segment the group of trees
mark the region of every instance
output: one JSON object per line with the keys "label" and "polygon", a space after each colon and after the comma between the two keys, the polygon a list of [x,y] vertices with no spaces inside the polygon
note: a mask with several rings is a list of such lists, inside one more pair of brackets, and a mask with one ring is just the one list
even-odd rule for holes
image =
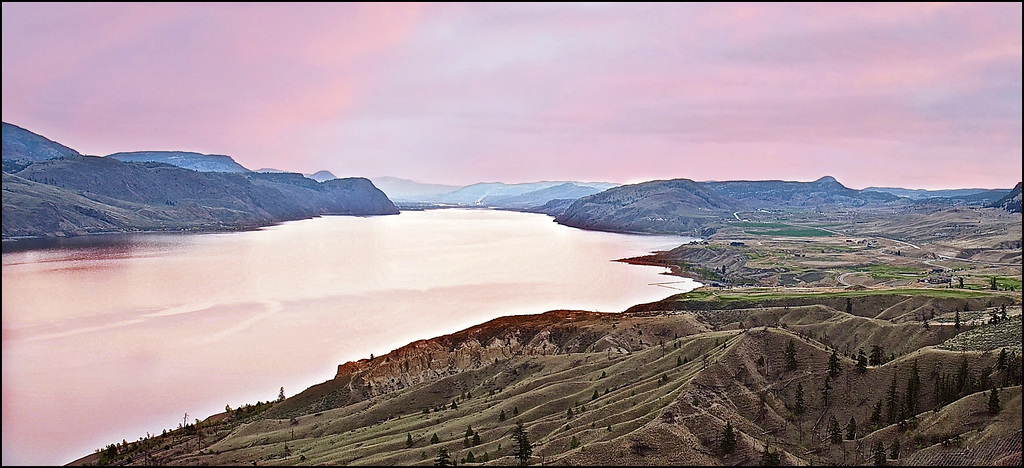
{"label": "group of trees", "polygon": [[[511,435],[513,442],[513,456],[517,459],[520,466],[527,466],[532,456],[533,446],[521,420],[516,422]],[[434,466],[455,466],[456,462],[446,447],[439,447],[434,462]],[[481,442],[479,433],[473,430],[471,426],[467,428],[463,442],[466,447],[479,445]],[[487,451],[479,461],[471,450],[467,455],[462,461],[466,463],[485,462],[491,460]],[[435,432],[431,439],[431,445],[441,442]],[[406,446],[412,446],[411,434],[407,434]],[[574,447],[578,445],[578,441],[574,436],[573,440]],[[499,443],[499,451],[501,447]]]}

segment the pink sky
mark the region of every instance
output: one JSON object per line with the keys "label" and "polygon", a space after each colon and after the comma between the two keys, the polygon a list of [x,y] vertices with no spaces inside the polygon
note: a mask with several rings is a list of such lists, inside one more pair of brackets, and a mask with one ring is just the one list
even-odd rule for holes
{"label": "pink sky", "polygon": [[90,155],[141,150],[180,150],[231,155],[249,169],[267,167],[304,172],[326,169],[340,176],[397,176],[428,182],[466,184],[482,181],[572,180],[625,182],[682,177],[698,180],[770,179],[809,180],[831,174],[850,187],[899,186],[911,188],[1010,187],[1021,180],[1022,126],[1022,4],[726,4],[412,4],[252,4],[2,4],[2,118]]}

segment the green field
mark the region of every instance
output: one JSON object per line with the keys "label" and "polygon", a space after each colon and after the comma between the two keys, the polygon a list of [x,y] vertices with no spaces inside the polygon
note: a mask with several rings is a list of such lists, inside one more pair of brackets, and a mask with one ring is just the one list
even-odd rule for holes
{"label": "green field", "polygon": [[701,289],[674,296],[670,299],[683,300],[707,300],[738,301],[754,299],[760,300],[765,299],[817,298],[836,297],[856,297],[898,295],[920,295],[938,298],[977,298],[998,295],[996,292],[976,291],[964,289],[950,289],[940,288],[918,289],[914,288],[850,291],[840,291],[815,293],[789,292],[780,291],[768,288],[749,288],[741,292],[727,291],[713,291]]}

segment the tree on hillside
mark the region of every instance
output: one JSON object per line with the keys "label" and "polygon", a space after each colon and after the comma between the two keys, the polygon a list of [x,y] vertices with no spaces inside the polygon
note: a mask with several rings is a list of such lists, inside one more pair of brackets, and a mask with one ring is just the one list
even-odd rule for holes
{"label": "tree on hillside", "polygon": [[886,461],[886,457],[885,450],[884,446],[881,440],[876,440],[873,448],[873,452],[874,464],[877,466],[881,466],[885,465]]}
{"label": "tree on hillside", "polygon": [[899,397],[896,380],[896,376],[894,375],[889,389],[887,403],[887,422],[891,424],[895,422],[897,418],[899,409]]}
{"label": "tree on hillside", "polygon": [[921,385],[918,367],[916,358],[912,363],[910,374],[908,380],[905,398],[906,399],[905,410],[907,414],[904,416],[909,417],[916,413],[918,405]]}
{"label": "tree on hillside", "polygon": [[876,429],[880,426],[881,422],[882,406],[882,401],[878,400],[874,406],[869,420],[869,423],[872,429]]}
{"label": "tree on hillside", "polygon": [[899,438],[897,436],[890,445],[890,449],[889,458],[894,459],[899,459],[901,447]]}
{"label": "tree on hillside", "polygon": [[841,364],[836,349],[833,348],[832,354],[829,359],[828,366],[828,372],[830,377],[834,378],[841,373]]}
{"label": "tree on hillside", "polygon": [[436,444],[440,442],[440,440],[436,433],[433,433],[433,434],[430,440],[430,444]]}
{"label": "tree on hillside", "polygon": [[529,440],[527,432],[525,430],[521,421],[517,421],[515,429],[513,431],[512,436],[514,443],[514,455],[518,460],[520,466],[527,466],[532,455],[532,445]]}
{"label": "tree on hillside", "polygon": [[852,304],[851,300],[848,296],[846,299],[846,305],[845,309],[847,314],[852,314]]}
{"label": "tree on hillside", "polygon": [[785,365],[787,370],[790,371],[795,370],[797,367],[795,344],[792,338],[789,342],[785,351]]}
{"label": "tree on hillside", "polygon": [[506,415],[503,409],[502,409],[499,414],[498,420],[501,421],[505,421],[506,419]]}
{"label": "tree on hillside", "polygon": [[453,466],[450,455],[447,449],[443,447],[439,448],[435,459],[434,466]]}
{"label": "tree on hillside", "polygon": [[857,356],[857,363],[856,368],[859,373],[863,373],[866,372],[868,364],[868,360],[863,348],[859,348]]}
{"label": "tree on hillside", "polygon": [[991,415],[996,415],[1001,410],[1000,403],[998,393],[998,387],[994,387],[990,392],[988,403],[988,410]]}
{"label": "tree on hillside", "polygon": [[831,443],[837,444],[842,442],[842,434],[841,430],[840,425],[834,414],[830,416],[828,427],[828,436]]}
{"label": "tree on hillside", "polygon": [[1000,370],[1006,369],[1006,357],[1007,359],[1006,349],[1002,348],[998,357],[996,368]]}
{"label": "tree on hillside", "polygon": [[881,346],[876,344],[872,346],[869,359],[869,364],[875,366],[881,365],[886,362],[884,350]]}
{"label": "tree on hillside", "polygon": [[955,317],[954,326],[956,330],[960,330],[961,326],[961,321],[960,312],[958,308],[955,313]]}
{"label": "tree on hillside", "polygon": [[991,277],[990,286],[990,290],[996,290],[998,289],[997,282],[997,278],[998,277],[995,276]]}
{"label": "tree on hillside", "polygon": [[851,416],[846,429],[846,440],[856,440],[857,436],[857,424],[855,418]]}
{"label": "tree on hillside", "polygon": [[735,449],[736,443],[736,438],[734,430],[730,422],[727,421],[727,423],[723,430],[722,438],[720,444],[720,451],[724,454],[729,454]]}
{"label": "tree on hillside", "polygon": [[281,387],[280,388],[279,395],[277,401],[280,402],[285,400],[285,395],[283,386]]}
{"label": "tree on hillside", "polygon": [[411,447],[414,443],[411,433],[407,433],[407,437],[406,442],[407,447]]}

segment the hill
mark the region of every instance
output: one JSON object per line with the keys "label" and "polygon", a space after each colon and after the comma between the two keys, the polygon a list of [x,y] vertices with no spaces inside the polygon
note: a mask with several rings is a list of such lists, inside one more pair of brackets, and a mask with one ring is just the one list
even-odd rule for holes
{"label": "hill", "polygon": [[750,209],[817,208],[826,209],[861,207],[866,205],[897,201],[900,197],[887,193],[855,190],[846,187],[829,175],[812,182],[799,182],[772,180],[768,181],[741,181],[705,182],[705,186],[721,195],[739,201]]}
{"label": "hill", "polygon": [[744,205],[725,197],[703,185],[688,179],[654,181],[616,187],[596,194],[583,197],[574,202],[555,220],[559,223],[580,228],[602,230],[693,234],[708,225],[732,215],[732,211]]}
{"label": "hill", "polygon": [[324,182],[338,178],[335,175],[329,171],[325,170],[321,170],[311,174],[304,174],[305,176],[318,182]]}
{"label": "hill", "polygon": [[[368,180],[360,178],[337,179],[322,183],[291,173],[268,174],[245,171],[200,172],[161,162],[127,162],[118,157],[95,157],[76,154],[47,159],[44,155],[59,153],[65,147],[42,137],[26,137],[23,129],[13,130],[17,140],[34,142],[21,147],[38,150],[28,159],[4,160],[3,185],[3,237],[34,236],[42,237],[79,235],[97,232],[182,229],[244,229],[290,220],[330,214],[372,215],[377,214],[396,214],[398,210],[389,199]],[[224,166],[231,158],[186,153],[187,157],[175,159],[179,164],[215,163]],[[144,159],[153,155],[171,157],[179,153],[160,152],[137,156]]]}
{"label": "hill", "polygon": [[[947,351],[940,346],[965,332],[998,329],[999,324],[925,325],[910,313],[874,313],[878,309],[902,311],[905,303],[927,301],[942,311],[987,309],[986,301],[1008,305],[1011,318],[1020,315],[1019,295],[982,294],[975,299],[920,290],[890,296],[883,291],[813,294],[791,302],[784,298],[747,298],[729,309],[707,308],[715,294],[699,290],[618,314],[558,310],[538,315],[504,317],[450,335],[414,342],[384,356],[341,364],[334,378],[289,398],[235,409],[168,433],[124,445],[118,443],[74,463],[284,465],[306,464],[431,465],[442,447],[459,463],[515,464],[512,430],[521,421],[532,445],[531,463],[579,465],[760,465],[765,453],[776,455],[783,464],[872,464],[880,444],[890,462],[994,464],[1020,459],[1021,447],[1021,366],[1019,346],[1003,354],[990,340],[981,350]],[[841,310],[847,297],[857,303],[863,315]],[[726,425],[733,427],[735,444],[722,445]],[[998,386],[999,403],[990,409],[990,391]]]}
{"label": "hill", "polygon": [[371,177],[374,184],[387,194],[392,200],[401,201],[428,202],[434,200],[439,196],[463,188],[459,186],[439,184],[433,184],[423,183],[412,180],[393,177],[384,176],[382,177]]}
{"label": "hill", "polygon": [[76,156],[80,155],[77,151],[12,124],[2,122],[2,158],[6,169],[8,162],[21,163]]}
{"label": "hill", "polygon": [[1012,213],[1021,213],[1022,209],[1022,184],[1019,182],[1010,192],[1000,199],[992,203],[990,206],[993,207],[1001,208]]}
{"label": "hill", "polygon": [[561,184],[517,195],[496,195],[484,197],[481,201],[485,205],[514,209],[523,209],[540,207],[554,200],[574,200],[589,195],[595,194],[604,190],[603,188],[583,185],[571,182]]}
{"label": "hill", "polygon": [[125,162],[157,162],[201,172],[248,172],[250,171],[236,162],[229,156],[204,154],[191,152],[171,151],[141,151],[139,152],[125,152],[111,154],[105,157],[116,159]]}

